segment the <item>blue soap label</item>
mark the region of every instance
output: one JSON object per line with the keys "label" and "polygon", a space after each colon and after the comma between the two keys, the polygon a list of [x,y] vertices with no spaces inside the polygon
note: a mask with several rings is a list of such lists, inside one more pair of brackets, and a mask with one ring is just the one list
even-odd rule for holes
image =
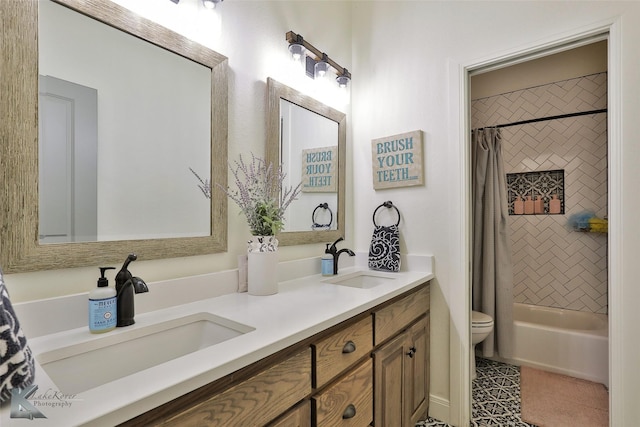
{"label": "blue soap label", "polygon": [[333,259],[322,259],[321,262],[321,274],[325,276],[329,275],[333,275]]}
{"label": "blue soap label", "polygon": [[116,296],[110,298],[95,300],[89,299],[89,329],[97,331],[107,329],[111,329],[115,327],[117,322],[116,309],[116,305],[117,301]]}

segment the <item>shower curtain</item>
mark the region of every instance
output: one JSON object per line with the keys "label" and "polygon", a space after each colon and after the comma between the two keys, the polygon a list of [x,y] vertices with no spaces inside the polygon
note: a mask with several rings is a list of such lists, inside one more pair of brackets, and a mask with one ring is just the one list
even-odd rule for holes
{"label": "shower curtain", "polygon": [[501,143],[501,130],[496,128],[485,128],[472,131],[473,256],[472,288],[473,292],[473,310],[489,314],[494,320],[494,331],[481,343],[482,355],[488,357],[494,356],[494,351],[504,358],[511,358],[513,348],[513,274],[508,226],[508,209],[506,176],[503,163]]}

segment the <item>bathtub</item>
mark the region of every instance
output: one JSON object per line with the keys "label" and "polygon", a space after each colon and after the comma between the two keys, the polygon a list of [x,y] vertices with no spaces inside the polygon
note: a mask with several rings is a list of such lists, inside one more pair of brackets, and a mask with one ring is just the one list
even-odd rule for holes
{"label": "bathtub", "polygon": [[608,386],[609,371],[608,366],[608,319],[606,315],[545,307],[518,303],[514,303],[514,349],[512,362],[518,365],[525,365],[600,383]]}

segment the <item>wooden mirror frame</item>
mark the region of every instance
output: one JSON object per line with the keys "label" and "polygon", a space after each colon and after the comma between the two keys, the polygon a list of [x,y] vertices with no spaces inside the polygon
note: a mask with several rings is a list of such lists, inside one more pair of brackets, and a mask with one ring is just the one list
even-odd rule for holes
{"label": "wooden mirror frame", "polygon": [[[0,73],[0,109],[2,116],[0,127],[0,192],[0,265],[7,273],[114,264],[122,262],[128,253],[135,252],[140,260],[181,257],[227,251],[227,197],[220,189],[214,189],[211,201],[211,236],[200,237],[88,242],[39,245],[38,232],[38,47],[38,0],[22,1],[0,1],[2,24],[0,31],[0,47],[2,58]],[[211,182],[227,186],[228,82],[227,58],[158,24],[143,18],[111,1],[89,0],[54,0],[66,7],[196,62],[211,69]]]}
{"label": "wooden mirror frame", "polygon": [[279,244],[284,246],[317,243],[326,243],[335,241],[338,237],[345,237],[345,187],[346,175],[345,171],[346,159],[346,114],[336,110],[273,79],[267,78],[267,136],[266,159],[276,167],[280,167],[280,100],[283,99],[338,123],[338,189],[337,230],[298,231],[282,232],[278,235]]}

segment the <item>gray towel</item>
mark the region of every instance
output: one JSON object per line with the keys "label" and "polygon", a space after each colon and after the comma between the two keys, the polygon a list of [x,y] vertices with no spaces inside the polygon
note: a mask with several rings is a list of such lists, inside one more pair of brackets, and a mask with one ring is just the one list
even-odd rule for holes
{"label": "gray towel", "polygon": [[34,379],[35,366],[32,354],[27,344],[27,340],[20,326],[10,301],[3,278],[2,270],[0,268],[0,402],[10,399],[12,388],[24,388],[30,385]]}

